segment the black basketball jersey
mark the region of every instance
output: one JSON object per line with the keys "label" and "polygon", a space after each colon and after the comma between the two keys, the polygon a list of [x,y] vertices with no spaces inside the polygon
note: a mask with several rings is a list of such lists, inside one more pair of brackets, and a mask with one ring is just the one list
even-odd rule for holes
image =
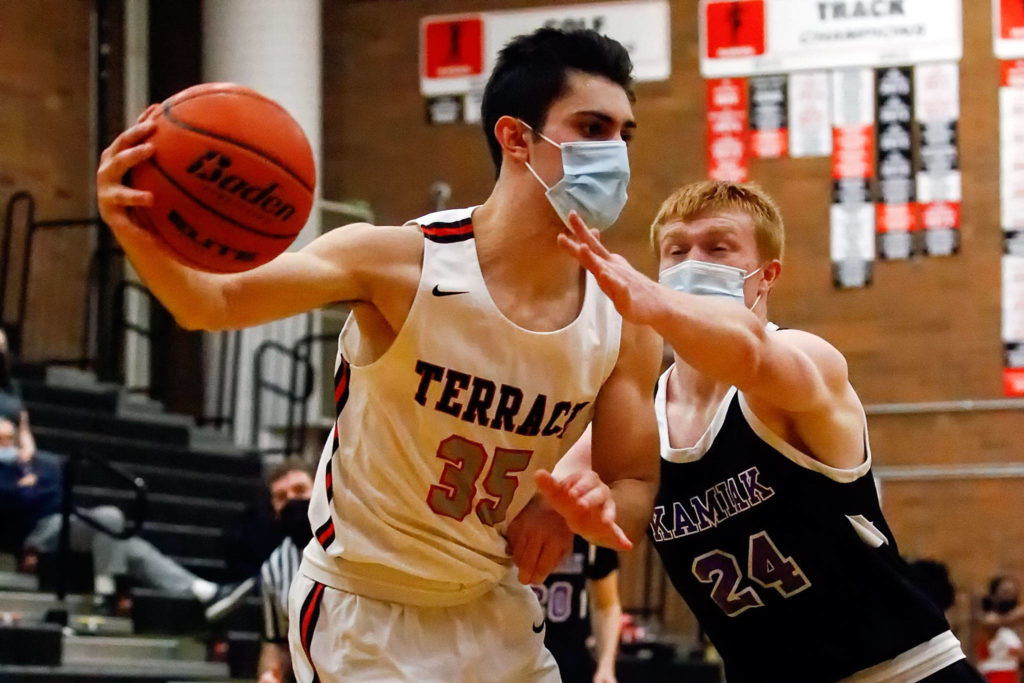
{"label": "black basketball jersey", "polygon": [[735,389],[730,390],[705,434],[692,449],[668,448],[665,401],[667,372],[659,384],[657,411],[662,440],[661,480],[649,533],[675,588],[689,605],[722,658],[729,683],[784,681],[826,683],[877,666],[878,681],[919,680],[909,674],[891,677],[890,669],[904,671],[905,656],[896,664],[887,661],[905,652],[927,670],[936,670],[964,657],[940,609],[917,587],[883,517],[870,468],[870,450],[863,465],[850,471],[833,469],[797,451],[761,423]]}
{"label": "black basketball jersey", "polygon": [[587,650],[586,641],[591,632],[587,586],[585,582],[604,578],[618,568],[618,556],[614,550],[592,545],[580,536],[575,536],[572,550],[542,584],[532,586],[545,612],[545,645],[555,658],[558,664],[563,683],[590,683],[593,677],[595,665]]}

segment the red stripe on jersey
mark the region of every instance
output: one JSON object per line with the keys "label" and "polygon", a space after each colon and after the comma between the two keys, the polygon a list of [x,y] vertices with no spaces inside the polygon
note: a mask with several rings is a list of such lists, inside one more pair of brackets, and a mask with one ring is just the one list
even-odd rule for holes
{"label": "red stripe on jersey", "polygon": [[329,545],[328,539],[332,539],[334,535],[334,531],[333,518],[318,536],[318,540],[323,546]]}
{"label": "red stripe on jersey", "polygon": [[343,367],[341,369],[341,373],[336,385],[335,396],[335,402],[337,403],[341,398],[347,388],[348,384],[349,376],[348,363],[342,360]]}
{"label": "red stripe on jersey", "polygon": [[306,608],[301,616],[300,635],[300,639],[305,653],[312,666],[313,663],[310,654],[310,650],[312,635],[312,631],[318,616],[320,604],[324,589],[324,585],[316,582],[307,600]]}
{"label": "red stripe on jersey", "polygon": [[471,234],[473,231],[473,227],[471,223],[465,224],[467,225],[452,227],[437,227],[425,226],[422,228],[423,232],[433,236],[441,236],[462,235]]}

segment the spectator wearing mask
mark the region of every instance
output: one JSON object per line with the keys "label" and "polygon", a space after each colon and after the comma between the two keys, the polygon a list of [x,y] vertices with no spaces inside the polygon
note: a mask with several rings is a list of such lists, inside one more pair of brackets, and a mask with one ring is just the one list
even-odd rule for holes
{"label": "spectator wearing mask", "polygon": [[1005,575],[995,577],[990,581],[988,593],[982,600],[981,637],[978,649],[978,669],[986,678],[989,683],[1019,683],[1022,652],[1022,640],[1015,629],[1024,619],[1024,610],[1019,603],[1019,584],[1015,578]]}
{"label": "spectator wearing mask", "polygon": [[258,683],[280,683],[293,680],[288,642],[288,595],[291,584],[300,564],[302,550],[313,536],[308,517],[309,503],[313,487],[313,474],[311,465],[297,457],[291,457],[270,472],[268,479],[272,507],[286,537],[262,565],[260,571],[261,595],[264,618],[263,640],[258,667]]}
{"label": "spectator wearing mask", "polygon": [[[221,585],[199,578],[161,552],[147,541],[138,537],[119,539],[97,530],[74,514],[70,518],[70,547],[73,551],[92,553],[94,586],[97,604],[108,613],[125,613],[130,606],[125,595],[118,595],[118,584],[127,579],[139,585],[158,588],[172,595],[194,598],[208,607],[228,598],[239,586]],[[8,546],[16,543],[22,547],[24,569],[34,570],[38,553],[58,553],[61,525],[62,479],[57,457],[40,453],[24,463],[19,457],[18,427],[9,419],[0,416],[0,507],[6,520],[16,520],[20,537],[6,539]],[[126,526],[123,513],[115,506],[101,506],[82,511],[106,528],[119,532]]]}
{"label": "spectator wearing mask", "polygon": [[6,332],[0,327],[0,417],[6,418],[16,425],[17,431],[15,447],[16,447],[15,458],[22,463],[27,463],[32,460],[36,450],[36,445],[30,429],[28,414],[24,407],[18,387],[12,376],[13,361]]}

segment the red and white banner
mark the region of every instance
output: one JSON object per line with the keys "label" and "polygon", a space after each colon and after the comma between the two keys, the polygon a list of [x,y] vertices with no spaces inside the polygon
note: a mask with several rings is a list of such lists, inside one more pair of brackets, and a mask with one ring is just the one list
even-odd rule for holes
{"label": "red and white banner", "polygon": [[707,110],[707,144],[708,178],[712,180],[724,180],[744,183],[748,177],[749,140],[747,90],[747,79],[711,79],[706,82]]}
{"label": "red and white banner", "polygon": [[876,67],[938,61],[958,61],[962,53],[961,0],[747,0],[701,0],[699,17],[700,39],[700,71],[705,78],[735,77],[784,73],[810,69],[832,69],[865,66]]}
{"label": "red and white banner", "polygon": [[753,156],[757,158],[778,158],[787,156],[788,144],[787,103],[787,79],[785,75],[756,76],[749,79],[750,121],[750,147]]}
{"label": "red and white banner", "polygon": [[834,286],[841,288],[863,287],[871,283],[875,253],[875,214],[871,191],[871,181],[874,169],[874,69],[844,69],[832,72],[833,155],[832,160],[833,194],[830,212],[830,247]]}
{"label": "red and white banner", "polygon": [[788,131],[789,153],[791,157],[821,157],[830,155],[832,150],[832,128],[830,110],[830,96],[829,73],[825,71],[807,71],[788,74]]}
{"label": "red and white banner", "polygon": [[920,141],[916,174],[917,198],[920,212],[922,251],[928,256],[945,256],[958,253],[960,245],[961,178],[958,141],[959,103],[959,68],[956,62],[917,65],[914,69],[914,102],[915,118],[918,123]]}
{"label": "red and white banner", "polygon": [[670,10],[668,0],[631,0],[450,15],[423,16],[420,23],[420,89],[423,96],[462,95],[482,90],[502,47],[514,37],[544,27],[571,29],[593,29],[622,43],[629,53],[634,66],[634,79],[639,82],[666,80],[671,72]]}
{"label": "red and white banner", "polygon": [[1006,253],[1002,258],[1002,316],[1001,335],[1004,347],[1004,394],[1011,396],[1024,396],[1024,254],[1016,254]]}
{"label": "red and white banner", "polygon": [[1024,60],[1001,61],[1001,85],[999,95],[1000,119],[1000,195],[1004,253],[1002,259],[1002,317],[1001,334],[1004,350],[1003,389],[1007,396],[1024,396]]}
{"label": "red and white banner", "polygon": [[876,244],[879,257],[883,259],[908,259],[913,252],[913,234],[916,229],[916,207],[914,195],[913,153],[912,144],[912,75],[910,67],[886,67],[876,72],[877,130],[877,154],[878,200],[876,206]]}
{"label": "red and white banner", "polygon": [[1024,5],[1018,0],[992,0],[993,36],[993,52],[1000,59],[1014,59],[1024,57]]}

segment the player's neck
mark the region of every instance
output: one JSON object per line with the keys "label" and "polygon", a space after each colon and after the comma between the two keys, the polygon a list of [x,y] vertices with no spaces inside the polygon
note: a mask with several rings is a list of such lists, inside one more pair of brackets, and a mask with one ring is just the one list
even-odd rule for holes
{"label": "player's neck", "polygon": [[520,194],[512,193],[512,183],[504,183],[500,180],[494,192],[473,215],[474,231],[481,268],[488,280],[515,281],[526,296],[532,291],[543,297],[546,292],[563,292],[575,286],[579,280],[580,266],[571,255],[557,244],[557,235],[565,229],[541,192],[538,201],[536,189],[530,186],[519,188]]}

